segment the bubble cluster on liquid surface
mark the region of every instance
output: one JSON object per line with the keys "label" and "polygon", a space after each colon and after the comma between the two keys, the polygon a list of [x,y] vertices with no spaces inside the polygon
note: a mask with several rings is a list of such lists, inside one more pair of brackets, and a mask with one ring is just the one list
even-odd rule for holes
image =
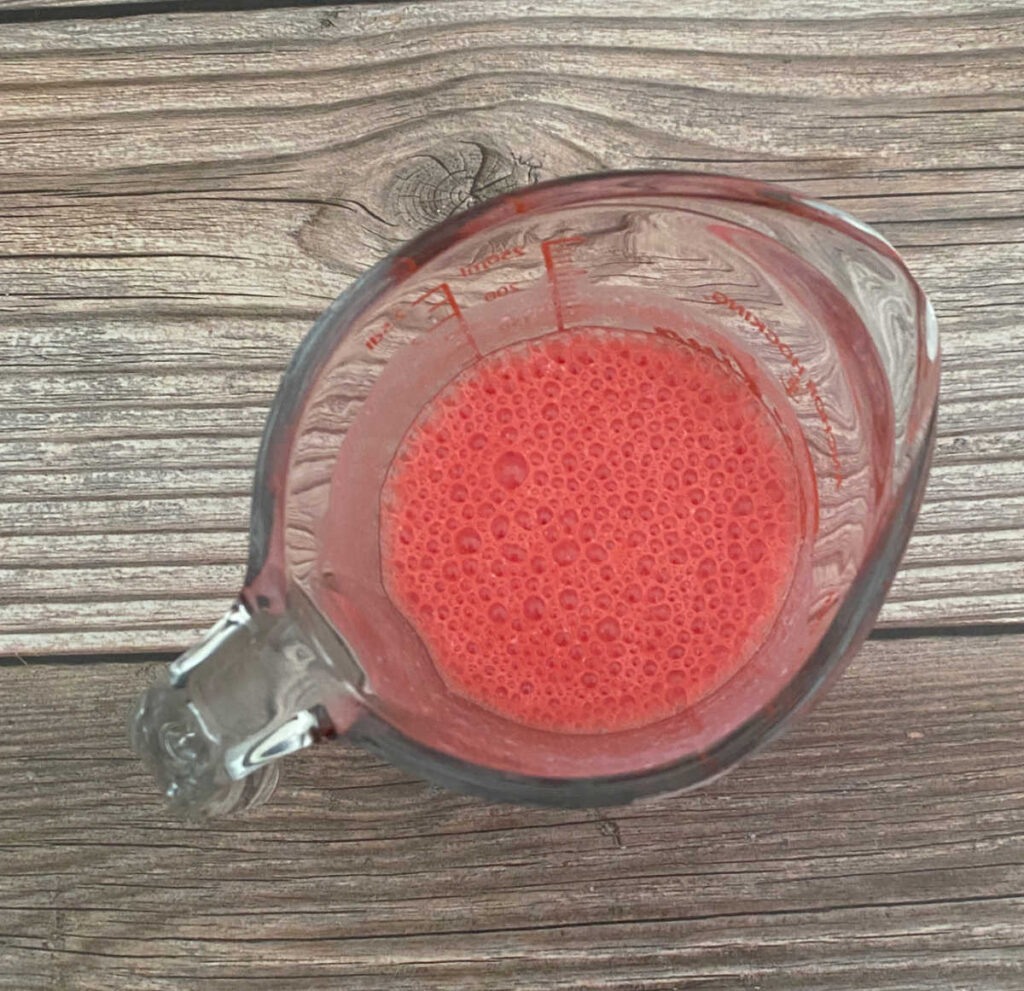
{"label": "bubble cluster on liquid surface", "polygon": [[734,673],[764,639],[788,586],[801,533],[799,481],[791,453],[773,417],[741,376],[707,351],[649,334],[583,329],[558,333],[487,355],[446,387],[421,413],[401,444],[381,496],[382,563],[387,591],[423,638],[442,677],[453,691],[523,724],[559,731],[592,732],[630,728],[669,716],[706,695]]}

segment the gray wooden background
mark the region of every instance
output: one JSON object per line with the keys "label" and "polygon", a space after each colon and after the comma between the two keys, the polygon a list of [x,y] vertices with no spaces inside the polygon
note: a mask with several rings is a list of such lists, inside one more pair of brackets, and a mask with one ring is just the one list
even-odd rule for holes
{"label": "gray wooden background", "polygon": [[[9,989],[589,989],[1024,989],[1024,289],[1024,8],[1003,2],[644,0],[468,0],[356,5],[164,2],[0,0],[0,987]],[[787,183],[874,223],[901,251],[936,305],[945,357],[939,441],[926,505],[877,632],[828,700],[785,740],[701,794],[582,814],[497,806],[440,792],[341,744],[292,759],[275,802],[247,818],[198,828],[170,820],[123,742],[124,710],[156,668],[222,613],[242,580],[250,478],[263,420],[287,358],[319,311],[374,259],[427,225],[506,188],[559,175],[630,166],[720,171]]]}

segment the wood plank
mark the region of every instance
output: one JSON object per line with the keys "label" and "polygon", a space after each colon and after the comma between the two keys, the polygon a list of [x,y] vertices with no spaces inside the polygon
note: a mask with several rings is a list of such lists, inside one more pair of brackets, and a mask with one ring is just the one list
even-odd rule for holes
{"label": "wood plank", "polygon": [[[883,18],[890,23],[904,17],[991,15],[1016,12],[1016,6],[1011,3],[974,0],[854,0],[840,7],[826,0],[805,3],[798,0],[755,0],[738,13],[728,0],[711,0],[690,13],[712,20],[740,17],[751,20],[775,17],[780,19],[801,17],[842,21],[857,18]],[[434,28],[452,19],[466,19],[488,13],[492,7],[515,10],[508,0],[447,0],[441,3],[392,2],[388,0],[342,0],[324,5],[334,10],[318,11],[316,0],[302,0],[321,20],[325,16],[338,23],[321,23],[322,27],[355,34],[388,18],[392,24]],[[88,17],[88,12],[72,8],[114,6],[125,13],[138,3],[137,20],[146,16],[146,7],[156,0],[33,0],[0,0],[0,9],[8,9],[12,14],[11,23],[17,23],[17,11],[25,12],[27,22],[33,13],[55,7],[71,22]],[[687,11],[671,0],[639,0],[632,9],[638,18],[675,17]],[[575,8],[578,17],[614,18],[621,10],[606,0],[579,0]],[[564,7],[555,0],[531,4],[531,13],[538,17],[555,17],[566,14]],[[260,10],[260,0],[237,0],[237,9],[247,9],[246,20],[257,20],[269,11]],[[215,27],[218,18],[226,21],[233,15],[200,9],[199,13]],[[193,18],[192,37],[200,33],[194,26],[198,18]],[[302,4],[296,3],[296,14],[303,15]],[[182,0],[183,11],[188,14],[187,0]]]}
{"label": "wood plank", "polygon": [[295,991],[322,987],[452,989],[760,988],[764,991],[893,991],[962,988],[1008,991],[1023,986],[1024,836],[1020,827],[1024,785],[1023,635],[871,640],[829,697],[788,736],[704,792],[599,811],[558,811],[486,804],[423,785],[360,751],[334,744],[291,758],[273,803],[247,816],[202,827],[171,822],[158,806],[143,772],[122,741],[124,709],[154,673],[152,666],[122,664],[0,667],[0,760],[5,768],[0,837],[0,988],[76,990],[130,986],[135,991],[206,987]]}
{"label": "wood plank", "polygon": [[[1014,8],[957,4],[757,5],[644,3],[628,17],[606,0],[586,0],[569,15],[555,2],[534,4],[527,19],[512,4],[455,2],[91,19],[86,32],[74,22],[7,24],[0,34],[0,327],[0,653],[180,648],[228,604],[243,570],[249,479],[263,417],[289,354],[321,308],[374,259],[454,207],[441,195],[427,153],[439,157],[473,203],[483,147],[504,169],[496,188],[596,168],[676,167],[723,171],[787,182],[875,223],[903,252],[936,304],[946,356],[940,436],[929,499],[882,619],[891,626],[1024,620],[1024,488],[1019,273],[1024,262],[1024,183],[1020,169],[1024,19]],[[406,196],[410,175],[428,195]]]}

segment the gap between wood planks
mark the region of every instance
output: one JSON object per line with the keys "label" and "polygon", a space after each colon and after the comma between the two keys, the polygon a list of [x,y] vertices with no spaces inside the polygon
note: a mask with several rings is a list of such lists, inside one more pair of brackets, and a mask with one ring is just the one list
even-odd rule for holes
{"label": "gap between wood planks", "polygon": [[139,0],[139,2],[89,3],[63,5],[14,7],[0,10],[0,24],[38,23],[74,20],[109,20],[161,14],[225,13],[291,8],[308,8],[382,5],[391,0]]}
{"label": "gap between wood planks", "polygon": [[[179,651],[141,651],[137,652],[22,655],[18,652],[0,656],[0,667],[65,666],[75,666],[105,664],[169,664],[179,656]],[[867,639],[880,641],[911,640],[942,638],[946,639],[969,638],[1010,635],[1024,635],[1024,622],[1002,624],[991,623],[960,626],[904,627],[874,629]]]}

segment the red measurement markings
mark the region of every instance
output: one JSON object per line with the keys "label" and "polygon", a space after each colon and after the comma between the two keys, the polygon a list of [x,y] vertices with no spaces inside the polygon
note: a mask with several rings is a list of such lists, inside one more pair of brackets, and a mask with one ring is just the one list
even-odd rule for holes
{"label": "red measurement markings", "polygon": [[371,335],[365,342],[365,347],[372,352],[383,340],[388,333],[393,329],[393,323],[389,320],[384,320],[380,329]]}
{"label": "red measurement markings", "polygon": [[583,243],[584,238],[577,236],[541,241],[541,248],[548,277],[558,330],[564,330],[564,308],[575,302],[574,289],[572,276],[583,274],[583,270],[571,268],[572,257],[576,246]]}
{"label": "red measurement markings", "polygon": [[426,291],[414,301],[413,306],[426,304],[430,313],[445,306],[449,307],[449,314],[438,320],[430,330],[451,319],[455,319],[464,335],[472,347],[477,356],[481,354],[469,330],[468,324],[456,299],[448,283],[444,282]]}
{"label": "red measurement markings", "polygon": [[478,261],[460,267],[459,274],[463,277],[469,277],[481,274],[489,270],[515,258],[524,257],[526,253],[524,248],[519,246],[512,246],[500,252],[495,252]]}
{"label": "red measurement markings", "polygon": [[799,380],[805,373],[805,368],[795,355],[789,345],[780,338],[779,334],[754,313],[724,293],[715,291],[704,299],[725,307],[736,313],[766,339],[790,364]]}
{"label": "red measurement markings", "polygon": [[[402,309],[397,307],[392,313],[392,319],[385,318],[382,322],[380,329],[375,332],[366,339],[365,345],[368,350],[373,351],[394,328],[394,320],[402,320],[407,313]],[[391,274],[398,279],[404,279],[417,271],[418,265],[415,260],[407,256],[400,256],[392,262]]]}
{"label": "red measurement markings", "polygon": [[806,375],[806,370],[789,345],[781,339],[778,333],[756,314],[723,292],[717,290],[704,297],[706,301],[725,307],[739,316],[754,329],[785,358],[793,370],[783,383],[787,395],[792,399],[798,397],[802,389],[806,388],[824,431],[837,489],[841,486],[843,479],[842,467],[835,433],[817,383]]}
{"label": "red measurement markings", "polygon": [[[426,305],[428,312],[432,314],[435,310],[447,307],[449,312],[436,321],[428,330],[432,330],[450,319],[456,319],[461,330],[478,355],[480,354],[470,333],[460,306],[453,294],[448,283],[441,283],[428,290],[415,299],[409,307],[410,310],[419,305]],[[390,332],[395,329],[395,321],[400,321],[407,316],[408,310],[398,307],[392,311],[392,319],[384,319],[380,328],[365,341],[366,349],[373,351]]]}
{"label": "red measurement markings", "polygon": [[516,283],[507,283],[496,288],[496,289],[485,292],[484,296],[484,300],[488,302],[505,297],[513,293],[521,291],[519,287]]}
{"label": "red measurement markings", "polygon": [[671,339],[680,343],[684,343],[684,338],[677,332],[669,328],[655,325],[654,328],[655,332],[660,336]]}
{"label": "red measurement markings", "polygon": [[674,340],[710,358],[719,364],[723,364],[746,383],[756,393],[758,389],[756,382],[739,363],[727,354],[723,354],[691,337],[685,337],[672,329],[661,326],[655,325],[653,329],[660,336]]}

